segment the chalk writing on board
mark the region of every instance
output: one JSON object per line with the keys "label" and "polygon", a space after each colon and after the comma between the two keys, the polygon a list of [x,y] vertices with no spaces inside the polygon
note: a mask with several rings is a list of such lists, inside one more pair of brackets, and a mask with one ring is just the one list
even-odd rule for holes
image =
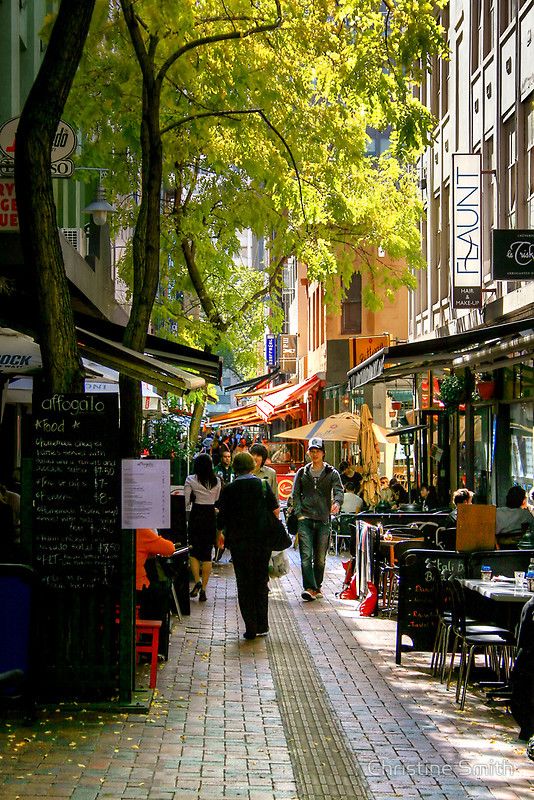
{"label": "chalk writing on board", "polygon": [[[465,555],[458,553],[417,549],[404,554],[399,567],[399,582],[396,651],[396,662],[400,665],[402,650],[407,646],[403,642],[403,635],[410,639],[410,649],[421,651],[432,651],[435,637],[438,614],[438,600],[436,580],[440,576],[444,581],[451,573],[460,576],[465,575]],[[437,577],[435,570],[439,573]]]}
{"label": "chalk writing on board", "polygon": [[51,588],[89,589],[116,583],[120,564],[119,497],[120,477],[117,445],[118,417],[118,404],[116,395],[65,394],[39,397],[34,402],[33,473],[34,561],[43,584]]}

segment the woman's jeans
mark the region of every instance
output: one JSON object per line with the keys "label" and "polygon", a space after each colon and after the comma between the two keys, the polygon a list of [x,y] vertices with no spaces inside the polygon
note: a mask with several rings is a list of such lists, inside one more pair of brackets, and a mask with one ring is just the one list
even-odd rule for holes
{"label": "woman's jeans", "polygon": [[330,540],[331,529],[330,522],[326,523],[316,520],[304,519],[298,521],[298,538],[302,572],[303,588],[318,590],[322,584],[325,568],[325,562]]}

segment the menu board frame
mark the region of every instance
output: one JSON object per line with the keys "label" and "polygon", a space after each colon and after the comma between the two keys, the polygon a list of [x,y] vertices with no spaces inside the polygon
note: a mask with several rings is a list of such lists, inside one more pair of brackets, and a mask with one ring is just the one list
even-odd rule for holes
{"label": "menu board frame", "polygon": [[119,504],[120,496],[119,439],[117,435],[119,424],[118,399],[117,395],[72,393],[51,395],[33,392],[33,454],[32,475],[33,497],[33,561],[42,585],[52,589],[92,590],[100,586],[118,586],[120,581],[120,549]]}

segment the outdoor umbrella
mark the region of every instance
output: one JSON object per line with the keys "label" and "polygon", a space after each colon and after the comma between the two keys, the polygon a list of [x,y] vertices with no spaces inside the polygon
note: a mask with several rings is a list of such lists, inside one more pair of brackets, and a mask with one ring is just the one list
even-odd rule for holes
{"label": "outdoor umbrella", "polygon": [[374,423],[371,413],[367,404],[363,404],[360,411],[361,420],[359,441],[362,478],[360,493],[365,503],[370,507],[376,506],[380,499],[380,481],[378,470],[380,452],[378,442],[373,427]]}
{"label": "outdoor umbrella", "polygon": [[[359,415],[349,412],[342,412],[308,424],[275,435],[276,438],[307,440],[313,437],[321,438],[325,441],[336,441],[359,442],[361,419]],[[396,440],[390,438],[388,431],[373,422],[373,430],[378,440],[390,444]]]}
{"label": "outdoor umbrella", "polygon": [[300,439],[309,439],[313,437],[317,437],[327,441],[344,441],[355,442],[359,441],[360,420],[359,416],[350,412],[342,412],[308,424],[275,435],[275,438]]}

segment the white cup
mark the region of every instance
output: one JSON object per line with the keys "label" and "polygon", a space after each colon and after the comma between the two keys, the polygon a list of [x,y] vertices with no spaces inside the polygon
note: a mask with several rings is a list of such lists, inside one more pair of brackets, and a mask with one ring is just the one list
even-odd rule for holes
{"label": "white cup", "polygon": [[514,573],[515,585],[517,588],[522,588],[524,587],[524,583],[525,573],[524,571],[515,571]]}

